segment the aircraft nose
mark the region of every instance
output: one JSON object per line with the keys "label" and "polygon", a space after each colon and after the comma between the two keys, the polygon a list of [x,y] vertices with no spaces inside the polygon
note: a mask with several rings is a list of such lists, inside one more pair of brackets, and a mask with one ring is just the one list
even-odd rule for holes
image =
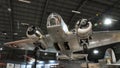
{"label": "aircraft nose", "polygon": [[59,25],[60,23],[59,19],[55,17],[54,17],[50,19],[50,25]]}
{"label": "aircraft nose", "polygon": [[55,13],[51,13],[53,14],[50,14],[47,20],[47,26],[49,26],[60,25],[61,23],[61,16]]}
{"label": "aircraft nose", "polygon": [[57,22],[55,18],[51,18],[50,21],[51,26],[52,25],[56,25],[56,21]]}

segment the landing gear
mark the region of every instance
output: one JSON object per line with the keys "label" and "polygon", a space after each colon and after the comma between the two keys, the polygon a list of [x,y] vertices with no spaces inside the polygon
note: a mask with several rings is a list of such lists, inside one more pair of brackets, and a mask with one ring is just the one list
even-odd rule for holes
{"label": "landing gear", "polygon": [[87,53],[86,54],[88,53],[88,49],[86,44],[84,44],[83,47],[83,53]]}
{"label": "landing gear", "polygon": [[88,53],[88,47],[89,43],[88,39],[82,39],[81,38],[80,43],[83,48],[83,53],[86,54]]}
{"label": "landing gear", "polygon": [[36,68],[37,62],[37,60],[40,54],[39,49],[41,48],[38,47],[34,47],[36,48],[32,51],[35,52],[33,54],[35,58],[35,62],[33,68]]}

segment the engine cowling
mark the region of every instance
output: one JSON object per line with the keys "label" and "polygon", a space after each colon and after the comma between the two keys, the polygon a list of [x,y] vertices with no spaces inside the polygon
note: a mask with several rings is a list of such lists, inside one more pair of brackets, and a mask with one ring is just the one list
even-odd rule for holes
{"label": "engine cowling", "polygon": [[40,28],[34,26],[30,26],[30,28],[29,26],[26,32],[27,37],[31,39],[33,39],[37,41],[38,40],[42,37],[42,33],[40,32]]}
{"label": "engine cowling", "polygon": [[76,32],[79,37],[83,39],[88,38],[92,33],[92,26],[91,22],[86,19],[81,19],[83,20],[79,20],[76,25]]}
{"label": "engine cowling", "polygon": [[39,27],[31,26],[29,27],[28,28],[26,32],[27,37],[31,39],[32,39],[34,45],[38,46],[39,47],[41,48],[39,49],[45,50],[47,48],[47,44],[45,42],[45,37],[44,39],[43,34]]}

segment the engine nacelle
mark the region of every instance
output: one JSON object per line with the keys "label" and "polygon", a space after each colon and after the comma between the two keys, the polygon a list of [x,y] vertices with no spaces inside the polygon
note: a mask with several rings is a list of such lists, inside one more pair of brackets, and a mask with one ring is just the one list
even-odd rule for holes
{"label": "engine nacelle", "polygon": [[43,50],[47,49],[47,43],[44,41],[46,41],[44,37],[43,38],[43,34],[39,27],[31,26],[27,29],[27,30],[26,34],[28,38],[32,39],[34,45],[39,46],[37,47],[41,47],[39,48]]}
{"label": "engine nacelle", "polygon": [[26,32],[27,37],[35,41],[36,41],[42,38],[43,36],[41,32],[40,28],[34,26],[30,26],[30,28],[29,26]]}
{"label": "engine nacelle", "polygon": [[88,38],[89,38],[92,33],[92,26],[91,22],[86,19],[81,19],[83,20],[79,20],[76,25],[76,32],[79,37],[83,39]]}

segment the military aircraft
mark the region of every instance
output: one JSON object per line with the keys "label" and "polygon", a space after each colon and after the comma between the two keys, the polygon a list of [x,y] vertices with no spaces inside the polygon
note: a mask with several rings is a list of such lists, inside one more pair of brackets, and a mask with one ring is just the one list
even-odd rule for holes
{"label": "military aircraft", "polygon": [[[73,52],[79,51],[83,50],[85,52],[88,50],[86,49],[102,46],[109,44],[116,43],[116,42],[120,42],[120,32],[118,31],[110,31],[96,32],[92,32],[92,24],[89,20],[85,19],[78,20],[76,24],[74,29],[71,31],[70,32],[67,26],[60,15],[56,13],[51,13],[48,17],[47,22],[47,26],[46,24],[47,28],[48,34],[44,35],[41,31],[40,28],[33,26],[31,26],[27,29],[26,34],[28,38],[26,39],[15,41],[5,43],[3,44],[11,47],[22,49],[31,50],[32,50],[36,47],[39,47],[41,51],[48,52],[62,53],[60,54],[67,56],[65,57],[74,58],[72,57],[76,55],[73,55]],[[92,35],[92,40],[91,38]]]}

